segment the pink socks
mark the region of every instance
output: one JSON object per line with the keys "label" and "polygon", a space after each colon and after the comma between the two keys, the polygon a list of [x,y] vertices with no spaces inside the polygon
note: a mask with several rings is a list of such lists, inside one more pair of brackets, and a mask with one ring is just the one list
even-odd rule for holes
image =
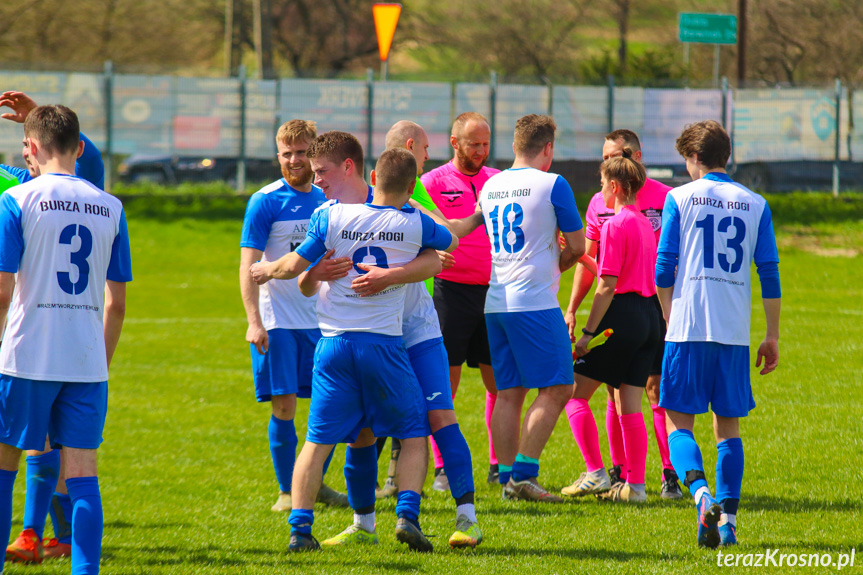
{"label": "pink socks", "polygon": [[640,412],[638,413],[626,414],[619,416],[625,449],[626,463],[628,467],[627,482],[633,484],[644,484],[647,453],[647,434],[643,416]]}
{"label": "pink socks", "polygon": [[620,424],[619,417],[616,410],[616,405],[613,400],[607,399],[606,424],[606,429],[608,438],[611,457],[613,466],[620,466],[620,474],[622,479],[625,480],[627,476],[627,471],[626,458],[624,446],[623,433]]}
{"label": "pink socks", "polygon": [[599,446],[598,433],[595,420],[586,399],[570,399],[565,408],[574,438],[581,451],[585,461],[587,471],[592,472],[604,467]]}
{"label": "pink socks", "polygon": [[[485,419],[487,427],[489,451],[489,461],[491,465],[497,465],[498,461],[495,452],[492,438],[491,423],[492,415],[497,398],[497,394],[492,394],[487,391],[486,394],[485,415]],[[437,451],[435,451],[435,460],[437,463]]]}
{"label": "pink socks", "polygon": [[670,459],[665,409],[657,405],[651,405],[651,409],[653,414],[653,426],[660,455],[663,469],[673,469]]}

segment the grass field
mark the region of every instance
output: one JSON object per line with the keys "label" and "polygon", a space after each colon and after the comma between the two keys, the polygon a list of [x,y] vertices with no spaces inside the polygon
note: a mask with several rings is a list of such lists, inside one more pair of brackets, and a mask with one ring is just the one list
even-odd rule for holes
{"label": "grass field", "polygon": [[[142,198],[127,205],[136,280],[130,285],[127,323],[112,367],[110,406],[100,464],[105,512],[103,574],[368,573],[490,574],[509,573],[696,573],[718,570],[716,553],[695,548],[695,512],[690,500],[668,503],[658,498],[660,464],[649,420],[648,503],[638,506],[610,505],[587,499],[554,507],[500,501],[499,488],[485,485],[488,461],[482,387],[476,370],[466,370],[455,406],[473,453],[478,510],[486,541],[472,553],[453,552],[445,545],[454,523],[453,500],[426,487],[421,523],[437,548],[432,555],[416,555],[394,542],[394,501],[378,502],[379,547],[290,556],[284,553],[288,536],[287,515],[269,511],[277,492],[266,439],[269,406],[254,403],[244,317],[237,282],[242,200],[198,201],[185,206]],[[863,265],[863,198],[834,202],[822,196],[771,197],[780,243],[783,302],[780,368],[773,375],[753,377],[758,408],[742,425],[747,462],[739,522],[740,553],[758,553],[777,548],[783,553],[845,553],[856,547],[856,571],[863,565],[863,504],[861,498],[863,451]],[[585,466],[563,417],[541,460],[541,482],[557,490],[573,481]],[[334,535],[352,520],[349,510],[318,508],[315,529],[319,538]],[[710,478],[715,461],[710,423],[701,417],[696,428]],[[9,574],[69,573],[68,561],[33,567],[7,566]],[[763,315],[757,295],[753,299],[753,345],[763,338]],[[342,490],[343,447],[339,447],[327,481]],[[16,491],[13,537],[21,527],[24,480],[20,473]],[[605,410],[603,393],[591,401],[601,430]],[[560,295],[568,294],[571,272],[565,275]],[[298,433],[304,434],[305,417],[298,415]]]}

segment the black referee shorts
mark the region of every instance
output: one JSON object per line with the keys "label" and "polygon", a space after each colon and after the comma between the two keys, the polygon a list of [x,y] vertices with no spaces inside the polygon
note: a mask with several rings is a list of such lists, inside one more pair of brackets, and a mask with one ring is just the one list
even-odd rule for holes
{"label": "black referee shorts", "polygon": [[491,360],[484,311],[485,301],[488,285],[463,284],[446,280],[434,278],[433,301],[438,315],[444,343],[448,356],[449,366],[460,366],[466,361],[469,367],[475,368],[482,364],[491,365]]}
{"label": "black referee shorts", "polygon": [[622,294],[616,294],[596,331],[601,332],[610,327],[614,332],[606,343],[595,348],[585,356],[577,359],[573,372],[619,388],[622,383],[637,387],[645,387],[653,364],[660,335],[659,317],[653,299],[644,297],[633,292]]}

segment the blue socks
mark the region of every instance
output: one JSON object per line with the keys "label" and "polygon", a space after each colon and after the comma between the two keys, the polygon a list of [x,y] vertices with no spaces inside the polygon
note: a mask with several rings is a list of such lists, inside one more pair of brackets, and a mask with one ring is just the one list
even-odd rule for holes
{"label": "blue socks", "polygon": [[740,497],[742,480],[744,472],[744,452],[741,438],[731,438],[717,444],[716,487],[716,498],[721,504],[723,513],[736,515]]}
{"label": "blue socks", "polygon": [[512,479],[516,482],[538,477],[539,473],[539,460],[518,453],[512,469]]}
{"label": "blue socks", "polygon": [[72,575],[85,575],[98,574],[101,551],[103,528],[103,514],[98,477],[86,477],[70,478],[66,480],[66,485],[73,504],[72,527]]}
{"label": "blue socks", "polygon": [[272,415],[269,424],[268,430],[270,449],[276,476],[281,492],[290,492],[293,472],[296,456],[297,445],[298,441],[293,420],[281,420]]}
{"label": "blue socks", "polygon": [[347,447],[344,471],[347,487],[348,500],[351,508],[359,514],[371,513],[374,509],[376,499],[375,492],[375,487],[377,475],[377,448],[375,444],[367,447],[357,448]]}
{"label": "blue socks", "polygon": [[399,492],[397,496],[397,502],[395,510],[397,517],[406,519],[414,523],[417,523],[420,510],[420,494],[413,491],[405,490]]}
{"label": "blue socks", "polygon": [[32,528],[41,540],[43,538],[45,523],[52,497],[57,485],[60,469],[60,451],[55,449],[39,456],[26,456],[26,493],[23,525],[23,529]]}
{"label": "blue socks", "polygon": [[73,508],[71,499],[68,494],[54,493],[49,509],[49,513],[53,524],[55,536],[61,544],[71,544],[72,524]]}
{"label": "blue socks", "polygon": [[[703,473],[703,462],[700,450],[691,431],[683,430],[677,430],[668,435],[670,457],[675,471],[680,478],[685,478],[688,471],[699,471]],[[687,486],[691,494],[695,496],[696,492],[702,487],[709,487],[705,479],[696,479]]]}
{"label": "blue socks", "polygon": [[314,522],[314,514],[312,509],[292,509],[289,518],[289,523],[291,526],[291,534],[299,533],[302,534],[310,535],[312,530],[312,526]]}
{"label": "blue socks", "polygon": [[457,423],[445,427],[432,434],[441,453],[447,478],[448,478],[452,498],[459,499],[464,495],[475,491],[472,472],[472,459],[468,445]]}
{"label": "blue socks", "polygon": [[498,463],[499,479],[499,483],[502,485],[506,485],[509,481],[512,475],[513,467]]}

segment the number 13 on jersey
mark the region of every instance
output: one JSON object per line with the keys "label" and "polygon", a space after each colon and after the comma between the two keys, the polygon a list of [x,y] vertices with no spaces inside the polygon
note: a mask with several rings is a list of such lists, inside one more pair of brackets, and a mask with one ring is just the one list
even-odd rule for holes
{"label": "number 13 on jersey", "polygon": [[517,203],[511,203],[504,206],[502,210],[497,206],[488,214],[492,226],[493,238],[493,249],[495,253],[499,253],[502,247],[506,253],[517,253],[524,247],[525,239],[524,232],[520,226],[523,222],[524,214],[522,207]]}

